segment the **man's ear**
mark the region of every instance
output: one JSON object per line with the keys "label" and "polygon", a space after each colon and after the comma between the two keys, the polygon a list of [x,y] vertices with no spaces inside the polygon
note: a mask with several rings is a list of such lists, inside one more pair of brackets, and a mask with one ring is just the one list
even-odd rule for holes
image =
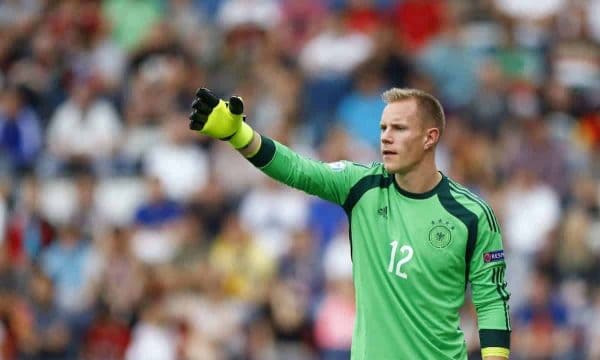
{"label": "man's ear", "polygon": [[440,132],[438,128],[432,127],[434,128],[430,128],[426,129],[424,145],[425,150],[428,150],[434,148],[437,143],[439,142]]}

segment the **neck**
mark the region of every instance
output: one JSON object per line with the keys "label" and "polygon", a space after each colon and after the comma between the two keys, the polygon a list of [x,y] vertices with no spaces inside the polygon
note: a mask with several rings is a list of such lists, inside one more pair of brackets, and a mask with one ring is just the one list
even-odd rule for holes
{"label": "neck", "polygon": [[427,166],[418,167],[406,173],[395,173],[394,176],[396,182],[402,189],[412,193],[424,193],[431,190],[441,181],[442,177],[441,173],[436,168],[435,164]]}

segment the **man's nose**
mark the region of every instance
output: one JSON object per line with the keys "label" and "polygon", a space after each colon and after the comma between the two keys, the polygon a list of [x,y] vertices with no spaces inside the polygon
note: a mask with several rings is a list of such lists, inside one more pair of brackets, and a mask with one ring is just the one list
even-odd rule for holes
{"label": "man's nose", "polygon": [[391,137],[389,133],[389,131],[385,130],[381,132],[381,136],[380,136],[382,143],[386,143],[387,144],[391,143]]}

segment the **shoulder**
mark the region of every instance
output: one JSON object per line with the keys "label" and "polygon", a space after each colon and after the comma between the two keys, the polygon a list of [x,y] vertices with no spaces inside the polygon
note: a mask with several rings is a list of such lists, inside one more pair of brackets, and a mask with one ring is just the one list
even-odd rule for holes
{"label": "shoulder", "polygon": [[348,180],[351,187],[360,183],[365,183],[365,182],[377,184],[382,179],[387,176],[387,174],[381,163],[374,162],[367,164],[358,163],[347,160],[341,160],[339,161],[325,163],[329,168],[331,172],[343,174]]}
{"label": "shoulder", "polygon": [[379,173],[386,170],[383,169],[383,164],[378,162],[373,162],[366,164],[354,162],[347,160],[340,160],[338,161],[330,162],[326,163],[332,170],[337,171],[341,171],[349,169],[363,173]]}
{"label": "shoulder", "polygon": [[490,205],[479,195],[465,186],[449,178],[448,179],[448,183],[449,191],[455,201],[462,205],[476,216],[480,224],[486,225],[483,228],[488,228],[493,232],[499,232],[499,228],[495,213]]}
{"label": "shoulder", "polygon": [[364,164],[353,162],[348,162],[348,166],[350,166],[354,175],[354,182],[355,186],[364,187],[364,186],[371,187],[387,187],[391,184],[392,176],[389,176],[382,163],[374,162],[368,164]]}
{"label": "shoulder", "polygon": [[349,162],[349,166],[351,166],[353,170],[353,176],[348,195],[343,205],[346,212],[350,212],[361,197],[368,191],[372,189],[383,188],[388,188],[393,181],[393,177],[388,175],[381,163],[374,162],[368,165]]}

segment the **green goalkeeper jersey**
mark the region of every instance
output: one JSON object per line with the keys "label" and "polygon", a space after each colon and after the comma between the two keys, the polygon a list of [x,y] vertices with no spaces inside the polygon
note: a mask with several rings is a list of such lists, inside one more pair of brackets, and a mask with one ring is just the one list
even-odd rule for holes
{"label": "green goalkeeper jersey", "polygon": [[249,160],[268,175],[288,185],[340,205],[344,208],[349,218],[351,248],[357,312],[351,352],[353,359],[467,359],[467,351],[463,333],[459,326],[459,310],[463,304],[467,282],[471,283],[472,297],[477,313],[481,347],[509,348],[510,323],[507,303],[509,296],[504,278],[505,264],[500,230],[493,212],[485,202],[445,176],[435,188],[426,193],[414,194],[401,189],[380,163],[365,166],[346,161],[327,164],[305,158],[267,137],[263,137],[260,151]]}

